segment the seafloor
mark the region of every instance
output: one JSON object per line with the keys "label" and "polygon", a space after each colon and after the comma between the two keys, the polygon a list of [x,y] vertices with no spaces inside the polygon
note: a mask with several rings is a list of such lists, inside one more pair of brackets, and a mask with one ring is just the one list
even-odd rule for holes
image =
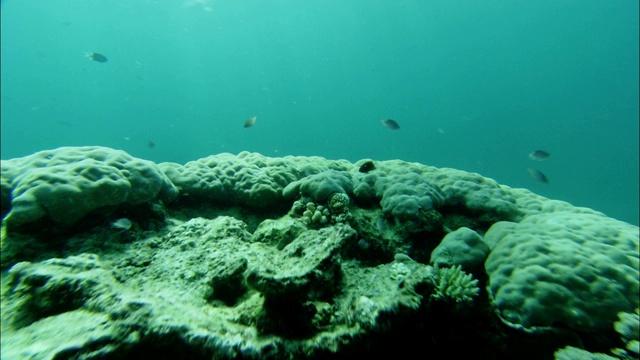
{"label": "seafloor", "polygon": [[337,161],[316,157],[269,158],[256,153],[218,154],[184,164],[151,162],[133,157],[123,151],[100,147],[65,147],[2,162],[1,186],[2,224],[2,359],[87,359],[336,358],[363,355],[414,356],[453,359],[578,359],[638,358],[639,228],[608,217],[601,213],[505,186],[474,173],[399,161]]}

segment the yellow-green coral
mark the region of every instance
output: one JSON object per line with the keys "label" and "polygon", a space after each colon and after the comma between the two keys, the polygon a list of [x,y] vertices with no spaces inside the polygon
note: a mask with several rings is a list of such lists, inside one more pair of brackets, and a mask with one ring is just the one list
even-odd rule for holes
{"label": "yellow-green coral", "polygon": [[470,302],[479,294],[478,280],[473,278],[471,274],[468,274],[463,271],[460,265],[457,265],[449,268],[438,268],[435,280],[435,291],[431,298],[438,300],[453,301],[458,303],[463,302]]}
{"label": "yellow-green coral", "polygon": [[622,312],[618,313],[619,320],[613,324],[615,329],[621,336],[621,340],[626,344],[626,349],[613,349],[612,353],[623,359],[637,359],[640,354],[640,327],[639,308],[635,308],[635,313],[630,313]]}

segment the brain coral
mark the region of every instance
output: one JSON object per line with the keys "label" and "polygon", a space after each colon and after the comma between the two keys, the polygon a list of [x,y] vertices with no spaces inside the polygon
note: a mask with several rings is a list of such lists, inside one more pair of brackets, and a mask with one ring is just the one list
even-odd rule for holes
{"label": "brain coral", "polygon": [[501,222],[494,224],[485,235],[485,240],[491,251],[485,263],[485,268],[489,276],[489,294],[503,321],[510,325],[527,330],[534,330],[561,324],[583,331],[595,331],[610,329],[619,311],[629,312],[638,306],[639,277],[638,231],[637,227],[596,214],[564,211],[552,213],[543,213],[526,217],[521,223]]}
{"label": "brain coral", "polygon": [[38,152],[26,157],[2,161],[2,173],[3,195],[6,188],[10,190],[10,210],[5,220],[8,225],[23,225],[47,216],[54,221],[66,224],[73,224],[90,212],[104,206],[124,204],[138,204],[157,198],[171,201],[177,194],[177,189],[152,162],[135,158],[123,151],[100,147],[64,147],[56,149]]}

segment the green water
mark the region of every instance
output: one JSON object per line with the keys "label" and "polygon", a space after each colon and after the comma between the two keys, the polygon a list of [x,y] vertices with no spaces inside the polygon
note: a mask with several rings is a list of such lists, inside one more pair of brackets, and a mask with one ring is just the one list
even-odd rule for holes
{"label": "green water", "polygon": [[[77,1],[7,0],[1,4],[2,159],[12,158],[59,146],[98,145],[124,149],[133,155],[155,161],[184,162],[220,152],[256,151],[268,156],[309,155],[356,160],[362,158],[406,160],[476,172],[513,187],[526,187],[539,194],[600,210],[613,217],[638,225],[638,96],[638,0],[587,1],[539,0],[523,1],[385,0],[220,0],[201,3],[178,0]],[[550,184],[535,183],[526,170],[531,166],[545,172]],[[528,159],[529,151],[544,149],[553,154],[545,163]],[[398,131],[387,130],[379,120],[392,117],[402,126]],[[107,55],[109,62],[99,63],[84,56],[86,51]],[[245,119],[257,115],[255,127],[243,129]]]}

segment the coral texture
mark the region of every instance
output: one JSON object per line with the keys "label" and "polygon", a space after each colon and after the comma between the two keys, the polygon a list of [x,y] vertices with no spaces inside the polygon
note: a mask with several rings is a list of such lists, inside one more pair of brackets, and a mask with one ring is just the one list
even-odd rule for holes
{"label": "coral texture", "polygon": [[441,242],[433,251],[431,254],[430,264],[438,266],[447,266],[460,265],[466,269],[474,269],[483,266],[485,260],[489,252],[489,249],[484,242],[482,238],[477,232],[465,227],[461,227],[445,236]]}
{"label": "coral texture", "polygon": [[555,212],[528,216],[520,223],[500,222],[492,226],[484,237],[491,251],[484,266],[490,278],[489,287],[490,296],[504,321],[514,326],[530,330],[547,327],[560,323],[577,330],[594,331],[610,328],[621,310],[629,312],[638,306],[639,275],[638,246],[638,228],[597,214],[566,212]]}
{"label": "coral texture", "polygon": [[432,297],[437,300],[451,301],[459,303],[472,301],[474,297],[478,296],[479,292],[478,284],[478,280],[474,279],[471,274],[468,274],[463,271],[460,265],[457,265],[450,268],[439,268],[436,274],[436,286],[435,291]]}
{"label": "coral texture", "polygon": [[355,164],[316,157],[271,158],[252,153],[214,155],[182,165],[171,163],[154,164],[109,148],[86,147],[57,149],[2,162],[1,194],[4,219],[1,234],[1,358],[121,358],[148,357],[210,359],[263,359],[344,357],[353,355],[377,356],[393,342],[396,357],[409,357],[421,352],[446,353],[451,358],[552,358],[557,348],[581,344],[586,350],[570,348],[558,356],[602,350],[602,343],[620,347],[613,353],[621,357],[637,355],[638,277],[638,227],[611,219],[595,211],[539,196],[525,189],[512,189],[476,174],[400,161],[363,160]]}
{"label": "coral texture", "polygon": [[54,221],[66,224],[73,224],[91,212],[102,207],[119,205],[127,203],[135,205],[155,199],[172,200],[177,196],[177,190],[155,164],[149,161],[135,158],[123,151],[100,147],[63,147],[54,150],[42,151],[26,157],[2,161],[3,204],[7,187],[10,188],[10,210],[5,220],[9,226],[26,224],[47,217]]}

